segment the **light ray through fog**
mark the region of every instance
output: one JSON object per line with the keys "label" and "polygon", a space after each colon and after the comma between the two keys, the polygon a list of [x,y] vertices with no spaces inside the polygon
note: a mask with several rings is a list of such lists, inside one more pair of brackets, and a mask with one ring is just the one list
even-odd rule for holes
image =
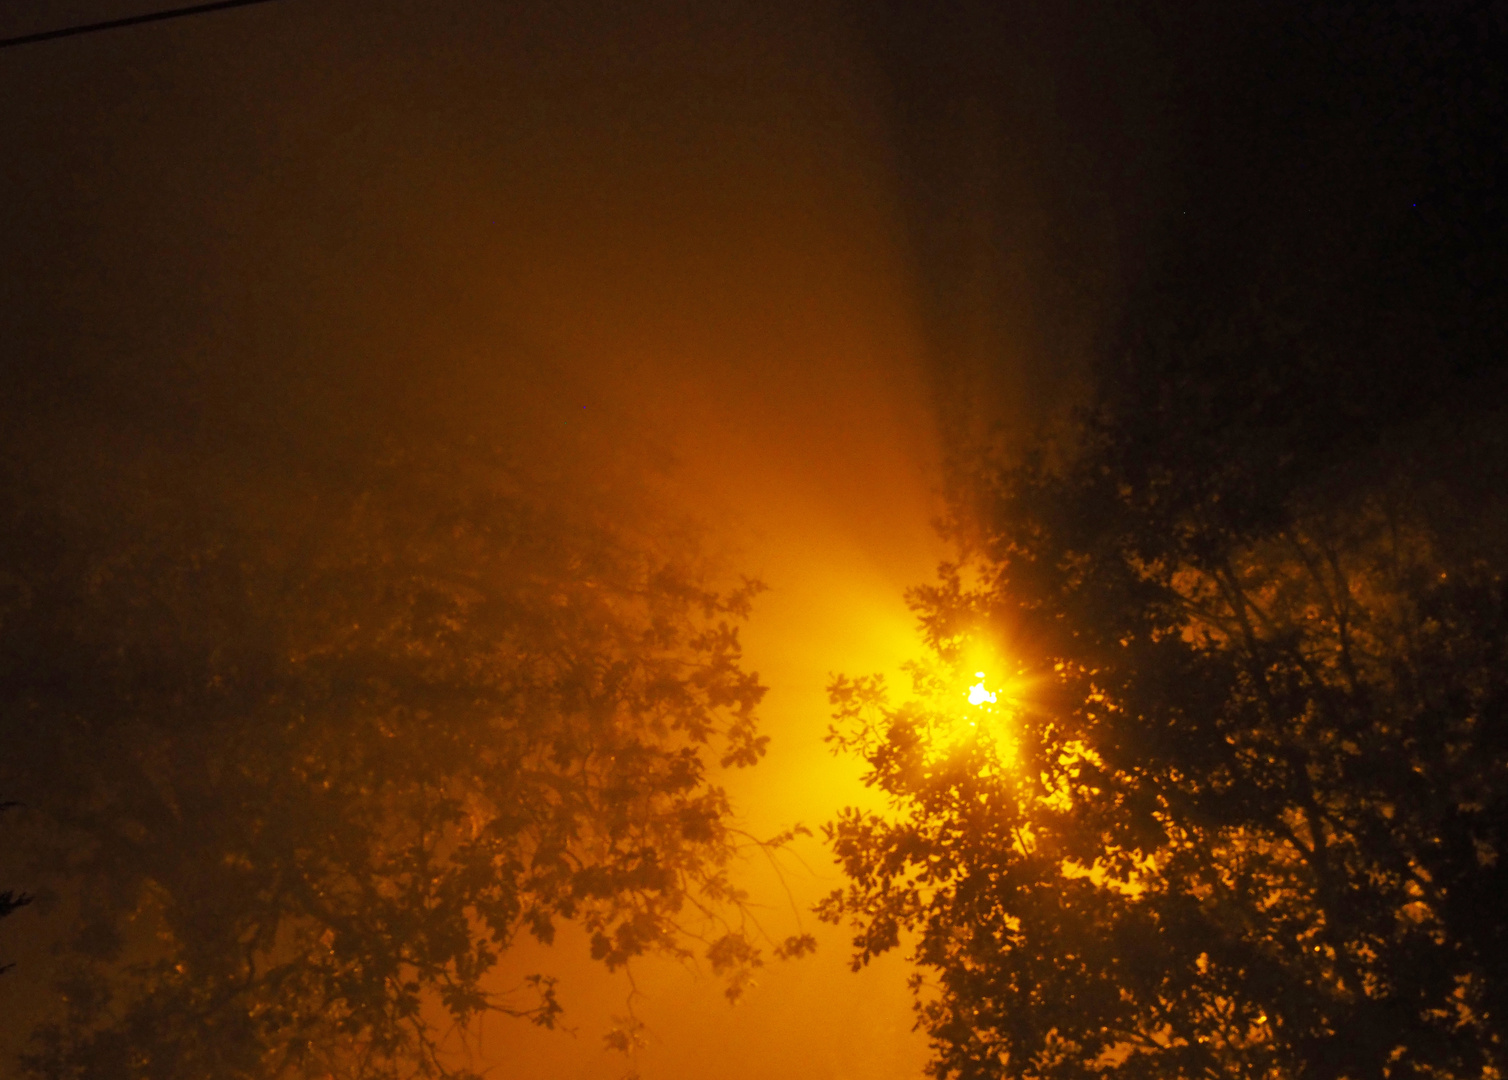
{"label": "light ray through fog", "polygon": [[[772,750],[760,767],[727,778],[747,830],[765,836],[800,820],[815,828],[842,803],[866,798],[855,767],[824,747],[829,672],[897,670],[916,642],[902,590],[929,576],[941,549],[930,525],[939,473],[924,354],[882,130],[855,44],[833,11],[804,5],[653,6],[612,13],[589,4],[430,9],[327,1],[259,7],[225,21],[197,20],[56,44],[46,63],[19,49],[1,74],[32,110],[16,143],[36,166],[7,202],[12,248],[38,265],[12,321],[16,350],[62,357],[55,379],[39,371],[25,383],[38,405],[186,452],[347,468],[349,449],[384,431],[466,433],[519,445],[546,473],[658,474],[663,495],[706,523],[725,563],[769,583],[745,635],[749,661],[771,688],[762,713]],[[819,928],[806,909],[839,882],[818,841],[801,840],[780,879],[760,862],[741,871],[772,934],[816,929],[823,943],[816,957],[767,967],[742,1007],[729,1009],[712,978],[662,963],[641,965],[634,1008],[650,1027],[639,1065],[646,1080],[754,1080],[778,1071],[812,1080],[913,1078],[923,1062],[898,957],[855,977],[843,933]],[[625,1062],[602,1049],[601,1033],[627,1007],[628,983],[606,974],[568,930],[554,949],[524,948],[509,956],[499,987],[537,970],[555,971],[576,1037],[491,1019],[474,1050],[500,1080],[544,1076],[617,1080]],[[152,72],[150,81],[104,96],[81,77],[88,67]],[[51,169],[111,181],[84,194],[25,185]],[[89,277],[47,255],[62,243],[91,251]]]}
{"label": "light ray through fog", "polygon": [[[621,10],[594,3],[434,6],[318,0],[116,35],[97,35],[46,55],[15,49],[0,74],[21,169],[5,173],[0,217],[17,270],[0,281],[11,348],[33,366],[10,381],[13,409],[30,424],[76,425],[195,460],[222,456],[274,474],[288,465],[341,472],[386,436],[465,435],[515,446],[545,475],[655,477],[665,498],[706,523],[728,567],[757,574],[770,585],[744,635],[749,661],[772,689],[762,712],[772,751],[759,768],[727,778],[746,828],[755,836],[822,822],[844,803],[873,803],[854,762],[833,758],[824,744],[829,674],[885,672],[899,689],[917,640],[903,590],[930,577],[943,549],[931,527],[941,475],[927,339],[878,77],[842,4],[654,4]],[[810,928],[822,939],[816,957],[766,967],[742,1007],[730,1011],[713,980],[670,964],[643,964],[633,1006],[650,1027],[639,1065],[646,1080],[760,1080],[774,1071],[813,1080],[914,1078],[923,1062],[899,955],[852,975],[844,933],[816,926],[806,909],[840,881],[818,840],[800,840],[780,877],[757,860],[741,871],[773,936]],[[526,947],[509,956],[499,986],[538,970],[555,971],[577,1038],[493,1019],[474,1050],[500,1080],[542,1076],[617,1080],[624,1063],[601,1049],[600,1034],[627,1007],[628,983],[605,974],[568,930],[554,949]],[[114,13],[60,2],[34,14],[72,20]]]}

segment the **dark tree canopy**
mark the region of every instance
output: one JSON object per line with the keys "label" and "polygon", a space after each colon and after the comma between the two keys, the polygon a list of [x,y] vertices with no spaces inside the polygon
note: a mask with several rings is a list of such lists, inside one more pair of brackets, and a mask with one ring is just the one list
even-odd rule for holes
{"label": "dark tree canopy", "polygon": [[143,455],[9,468],[0,512],[0,714],[5,789],[25,803],[25,838],[69,928],[60,957],[64,1008],[35,1035],[26,1067],[38,1078],[433,1076],[448,1068],[436,1027],[495,1008],[550,1025],[560,1009],[548,976],[510,993],[488,976],[520,933],[548,942],[561,918],[583,924],[594,955],[612,968],[650,950],[702,950],[724,971],[759,962],[724,867],[739,844],[716,768],[753,765],[764,752],[754,715],[764,687],[741,666],[737,627],[757,586],[719,591],[690,552],[634,531],[630,518],[544,496],[482,453],[394,451],[353,484],[249,475]]}
{"label": "dark tree canopy", "polygon": [[[935,1041],[937,1076],[1462,1076],[1500,1067],[1508,1021],[1504,846],[1508,841],[1508,607],[1501,506],[1470,502],[1409,452],[1439,437],[1433,426],[1392,448],[1398,462],[1346,463],[1278,499],[1269,461],[1241,441],[1256,432],[1227,416],[1213,441],[1162,460],[1104,413],[1066,462],[1025,464],[992,474],[994,504],[971,558],[913,597],[937,661],[919,671],[917,699],[896,708],[874,681],[837,681],[838,740],[869,760],[870,780],[893,799],[892,815],[844,814],[830,832],[852,884],[826,902],[826,916],[856,921],[861,960],[915,933],[917,959],[938,984],[922,994],[922,1016]],[[997,706],[970,707],[949,677],[979,641],[1002,642],[1015,663]],[[1504,461],[1497,409],[1470,444]],[[1176,395],[1210,388],[1164,383]]]}
{"label": "dark tree canopy", "polygon": [[[1172,232],[1094,368],[1091,399],[1052,441],[1021,457],[966,462],[953,529],[962,556],[912,597],[932,651],[909,702],[894,703],[876,680],[836,680],[837,743],[865,757],[890,813],[845,812],[829,829],[850,885],[825,902],[824,916],[856,926],[857,964],[904,941],[915,946],[919,1006],[939,1077],[1311,1077],[1317,1080],[1499,1076],[1508,1059],[1508,525],[1502,249],[1503,78],[1488,46],[1504,25],[1501,4],[1400,5],[1373,20],[1354,5],[1322,4],[1275,27],[1210,119],[1186,232]],[[1007,656],[994,705],[964,700],[981,641]]]}

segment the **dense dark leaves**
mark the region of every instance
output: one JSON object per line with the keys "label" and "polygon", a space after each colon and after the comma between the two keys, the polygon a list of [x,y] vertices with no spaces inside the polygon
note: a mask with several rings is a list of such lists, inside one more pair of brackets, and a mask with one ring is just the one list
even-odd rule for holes
{"label": "dense dark leaves", "polygon": [[[917,960],[935,980],[920,996],[939,1076],[1463,1076],[1501,1068],[1507,1013],[1503,849],[1508,821],[1508,594],[1494,505],[1460,502],[1462,484],[1428,453],[1437,420],[1394,429],[1389,461],[1316,454],[1284,485],[1242,441],[1259,441],[1256,426],[1233,419],[1197,448],[1142,436],[1107,400],[1068,456],[988,473],[993,501],[972,558],[914,597],[934,647],[936,676],[920,667],[916,700],[896,708],[875,682],[835,682],[839,742],[865,756],[894,814],[845,813],[829,831],[852,884],[825,904],[827,917],[855,921],[860,961],[914,933]],[[1010,705],[973,711],[947,675],[976,640],[1006,641],[1021,666]],[[1502,453],[1496,407],[1454,419],[1481,462]],[[1211,387],[1171,372],[1162,394],[1204,395]]]}
{"label": "dense dark leaves", "polygon": [[10,472],[1,531],[0,688],[8,786],[27,802],[30,843],[71,927],[62,953],[64,1013],[39,1031],[28,1064],[37,1077],[435,1076],[447,1068],[435,1027],[497,1009],[551,1025],[560,1010],[548,977],[508,994],[488,976],[520,932],[548,942],[562,917],[584,925],[596,957],[615,968],[652,949],[684,954],[702,937],[720,969],[758,962],[758,952],[726,918],[741,899],[723,872],[736,843],[713,767],[752,765],[764,751],[753,713],[764,689],[741,665],[737,628],[756,586],[715,592],[693,560],[596,511],[527,489],[481,454],[397,454],[345,488],[141,461]]}
{"label": "dense dark leaves", "polygon": [[[971,461],[955,518],[961,561],[912,597],[933,652],[911,701],[897,706],[875,682],[835,682],[836,740],[865,758],[890,814],[845,813],[829,832],[851,884],[826,902],[825,916],[854,923],[858,963],[905,940],[915,946],[922,1023],[933,1036],[937,1077],[1481,1077],[1501,1074],[1508,1028],[1504,842],[1508,823],[1508,467],[1500,183],[1508,96],[1491,44],[1507,25],[1502,4],[1362,5],[1263,5],[1255,36],[1231,35],[1204,109],[1189,104],[1188,188],[1094,371],[1085,411],[1054,442],[1013,461]],[[1020,669],[996,707],[969,706],[961,692],[978,641],[1002,649]]]}

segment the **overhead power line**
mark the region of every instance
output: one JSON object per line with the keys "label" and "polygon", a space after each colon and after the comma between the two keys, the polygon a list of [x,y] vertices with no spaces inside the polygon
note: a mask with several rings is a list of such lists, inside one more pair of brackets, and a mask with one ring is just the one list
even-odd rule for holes
{"label": "overhead power line", "polygon": [[270,2],[272,0],[216,0],[216,1],[115,19],[96,23],[73,26],[8,38],[0,39],[0,48],[24,45],[109,30]]}

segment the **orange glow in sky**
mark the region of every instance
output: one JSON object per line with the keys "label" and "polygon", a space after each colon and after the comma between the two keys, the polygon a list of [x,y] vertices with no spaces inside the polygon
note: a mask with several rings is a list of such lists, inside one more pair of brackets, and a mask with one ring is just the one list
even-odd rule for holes
{"label": "orange glow in sky", "polygon": [[[478,269],[512,340],[526,342],[576,389],[559,414],[598,442],[602,461],[658,472],[666,497],[714,528],[708,540],[731,570],[757,575],[768,585],[742,635],[747,659],[770,689],[760,714],[770,753],[758,767],[722,776],[748,833],[765,837],[800,822],[816,831],[844,804],[868,805],[878,797],[861,783],[862,762],[829,753],[826,687],[832,674],[885,672],[896,686],[921,645],[903,591],[931,578],[946,550],[934,532],[939,474],[935,426],[899,229],[857,87],[839,64],[825,63],[817,83],[729,91],[801,101],[797,115],[823,118],[820,131],[790,124],[762,129],[771,145],[750,147],[681,128],[676,139],[703,148],[696,161],[587,158],[499,226],[505,259]],[[498,1080],[619,1080],[629,1063],[602,1048],[602,1032],[630,1008],[647,1026],[647,1043],[632,1063],[644,1080],[761,1080],[780,1073],[807,1080],[915,1080],[925,1060],[899,953],[852,974],[846,932],[816,923],[810,906],[843,882],[820,838],[801,839],[774,864],[756,856],[738,871],[771,938],[812,931],[820,942],[812,957],[768,964],[738,1007],[729,1007],[710,972],[665,961],[639,963],[630,982],[586,960],[584,944],[564,932],[551,950],[529,946],[510,956],[500,986],[536,970],[554,970],[573,1035],[490,1020],[475,1062]],[[528,274],[513,272],[520,252],[527,253]],[[437,329],[436,346],[456,348]]]}
{"label": "orange glow in sky", "polygon": [[[185,21],[203,46],[152,54],[168,74],[148,80],[183,116],[154,99],[91,105],[99,125],[64,129],[105,164],[99,189],[134,192],[110,213],[120,255],[100,281],[135,277],[145,256],[157,274],[182,273],[195,304],[175,298],[156,322],[134,311],[108,325],[140,329],[142,368],[176,373],[164,355],[206,356],[215,406],[258,432],[364,424],[439,428],[513,439],[554,469],[553,445],[584,447],[571,468],[640,479],[706,529],[712,557],[769,585],[743,634],[747,664],[771,688],[760,712],[771,750],[759,767],[722,777],[749,834],[765,837],[801,821],[815,831],[843,805],[871,801],[860,763],[828,752],[830,675],[883,672],[904,686],[901,665],[921,650],[903,591],[931,578],[945,550],[933,530],[941,474],[927,353],[879,101],[842,8],[783,1],[719,11],[716,5],[601,5],[588,16],[570,4],[464,5],[437,15],[428,5],[267,5],[259,47],[278,64],[250,66],[240,38]],[[634,1064],[643,1080],[914,1080],[925,1059],[899,954],[852,974],[846,934],[817,924],[809,908],[843,881],[819,839],[802,839],[774,866],[756,857],[738,871],[772,940],[809,930],[821,941],[815,957],[768,965],[738,1008],[729,1007],[711,973],[656,960],[610,976],[567,929],[550,949],[526,943],[507,955],[497,990],[538,971],[556,974],[568,1032],[492,1016],[472,1035],[473,1065],[495,1080],[621,1080],[629,1063],[603,1049],[602,1034],[630,1008],[647,1024],[648,1042]],[[165,217],[203,241],[179,244],[154,235],[158,189]],[[298,415],[261,407],[260,388],[287,386]],[[37,68],[47,98],[74,68]]]}

